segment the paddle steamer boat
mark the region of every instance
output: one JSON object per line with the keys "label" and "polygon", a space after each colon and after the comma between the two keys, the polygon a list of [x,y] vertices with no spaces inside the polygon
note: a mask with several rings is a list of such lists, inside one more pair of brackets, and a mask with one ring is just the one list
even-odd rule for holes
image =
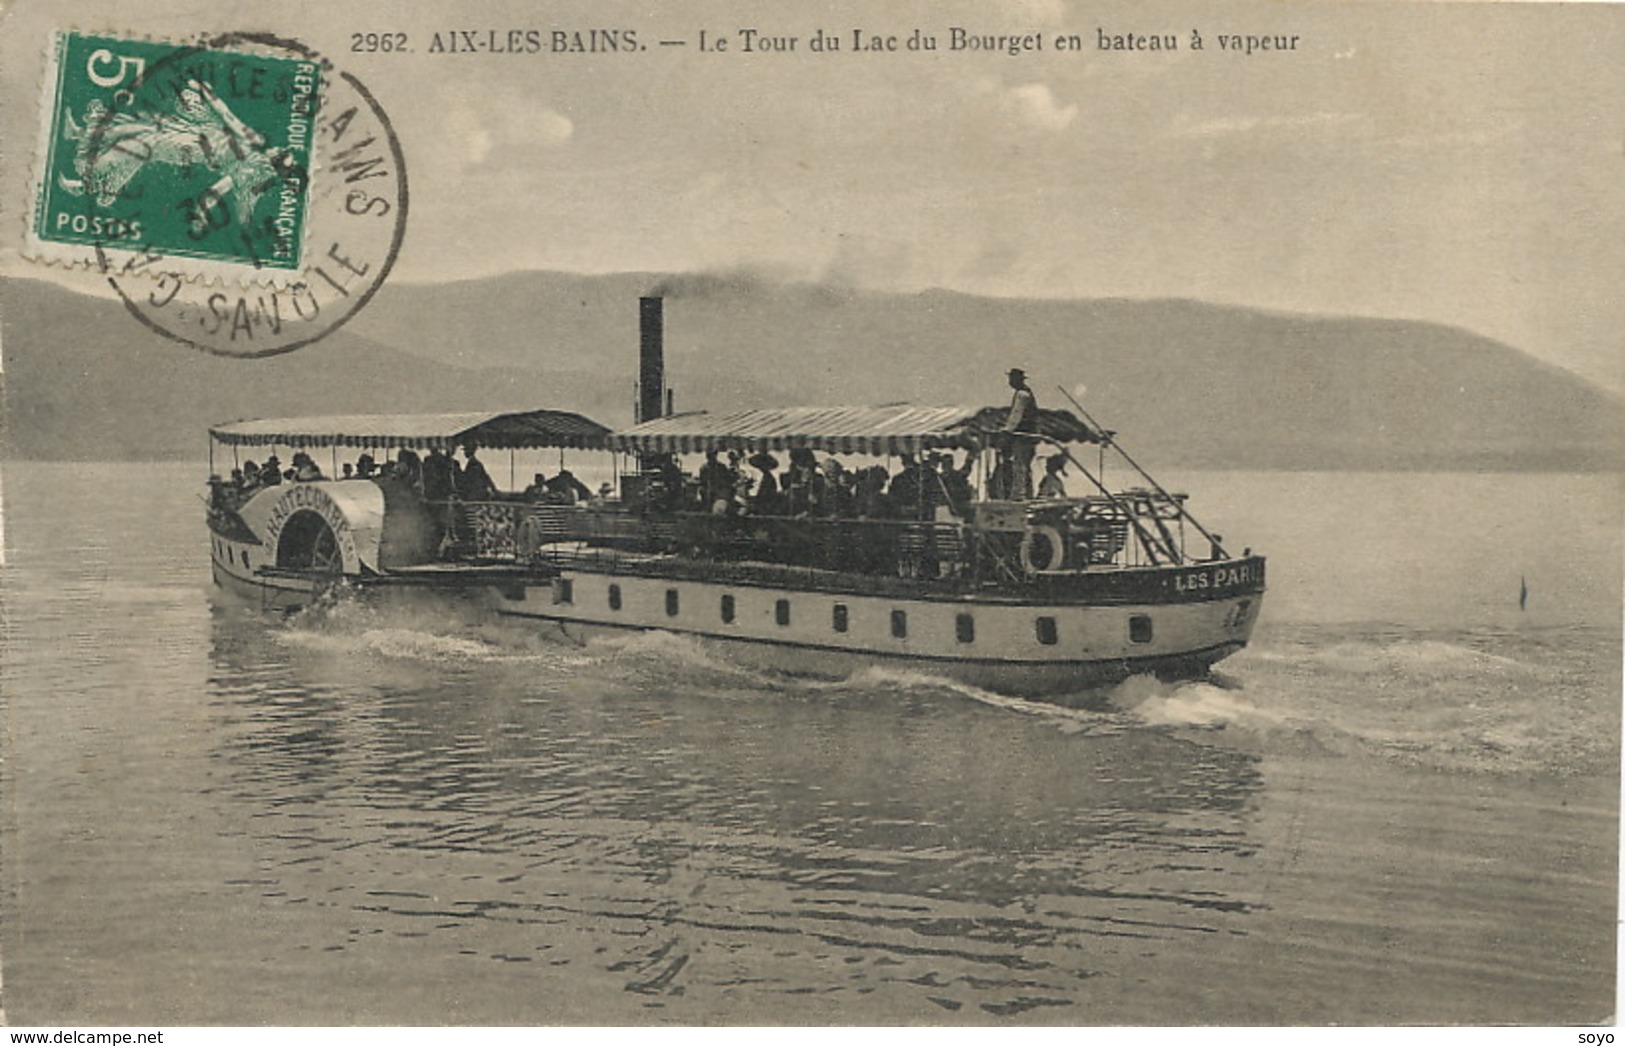
{"label": "paddle steamer boat", "polygon": [[[565,411],[312,418],[240,422],[211,428],[211,466],[220,447],[237,459],[249,448],[325,453],[337,472],[338,448],[409,459],[474,443],[483,451],[585,453],[610,462],[616,478],[604,495],[576,501],[495,493],[479,499],[429,497],[409,466],[380,478],[296,480],[244,491],[214,480],[209,517],[215,584],[268,606],[297,607],[332,589],[409,587],[459,593],[492,614],[529,622],[573,641],[628,630],[659,629],[699,638],[741,661],[788,673],[835,677],[878,663],[948,676],[1001,692],[1032,695],[1069,693],[1143,672],[1174,678],[1199,674],[1248,643],[1265,587],[1265,559],[1248,551],[1234,556],[1188,512],[1184,495],[1167,492],[1120,449],[1113,434],[1065,410],[1038,410],[1018,434],[1005,433],[1007,409],[908,405],[748,410],[731,414],[673,413],[663,379],[661,302],[644,298],[637,424],[617,431]],[[864,498],[881,480],[872,470],[855,484],[824,471],[778,503],[715,495],[715,484],[682,472],[684,456],[714,452],[711,477],[727,454],[776,468],[775,451],[810,466],[815,455],[912,461],[912,498]],[[1063,456],[1068,476],[1090,487],[1076,496],[1015,500],[987,495],[1011,486],[993,462],[1010,460],[1013,440]],[[1113,490],[1103,481],[1107,453],[1122,457],[1133,485]],[[958,451],[976,468],[953,497],[952,463],[931,460]]]}

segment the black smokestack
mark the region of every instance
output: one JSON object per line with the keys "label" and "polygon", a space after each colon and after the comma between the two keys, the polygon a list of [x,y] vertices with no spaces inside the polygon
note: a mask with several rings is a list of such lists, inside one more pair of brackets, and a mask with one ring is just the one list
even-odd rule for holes
{"label": "black smokestack", "polygon": [[664,389],[663,332],[663,298],[656,296],[640,297],[640,362],[638,390],[637,420],[641,422],[663,417]]}

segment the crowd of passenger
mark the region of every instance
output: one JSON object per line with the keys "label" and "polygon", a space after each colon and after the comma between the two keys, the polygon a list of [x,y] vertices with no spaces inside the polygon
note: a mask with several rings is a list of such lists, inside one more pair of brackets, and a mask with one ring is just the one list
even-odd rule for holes
{"label": "crowd of passenger", "polygon": [[[535,503],[572,505],[606,497],[609,491],[607,483],[596,495],[571,472],[563,468],[551,478],[538,471],[524,491],[511,494],[501,491],[478,456],[478,445],[470,441],[460,448],[462,457],[437,447],[421,455],[411,449],[400,449],[393,458],[381,462],[371,453],[361,453],[354,462],[343,462],[338,480],[371,480],[405,486],[430,501],[458,500],[468,502],[508,500]],[[262,489],[288,483],[312,482],[330,479],[307,453],[297,450],[286,467],[274,453],[261,464],[251,459],[232,469],[229,480],[213,474],[209,479],[214,506],[233,509]]]}
{"label": "crowd of passenger", "polygon": [[767,450],[754,453],[708,451],[696,475],[684,473],[668,454],[646,463],[649,504],[656,509],[670,511],[701,511],[720,516],[770,516],[812,518],[936,519],[941,509],[959,519],[967,516],[976,493],[971,478],[977,457],[969,450],[958,464],[952,454],[933,452],[922,455],[902,454],[900,469],[894,473],[878,464],[851,470],[833,456],[820,460],[810,448],[791,448],[784,470],[778,457]]}
{"label": "crowd of passenger", "polygon": [[[832,455],[820,461],[810,448],[790,449],[786,469],[772,452],[708,451],[696,474],[685,473],[671,454],[645,460],[646,504],[660,511],[701,511],[724,516],[767,516],[933,520],[944,510],[953,518],[966,518],[977,491],[971,479],[977,455],[968,449],[959,463],[952,453],[903,454],[896,473],[879,464],[850,469]],[[405,486],[431,502],[513,501],[552,505],[599,504],[611,496],[610,484],[603,484],[596,493],[564,467],[551,477],[539,471],[520,493],[501,492],[478,456],[477,444],[467,443],[458,456],[436,447],[421,455],[407,448],[381,463],[370,452],[342,465],[339,480],[373,480]],[[328,478],[307,452],[296,451],[286,467],[274,453],[261,464],[250,459],[231,471],[230,480],[210,476],[213,505],[233,509],[259,490],[283,484],[319,481]],[[1045,474],[1036,492],[1039,497],[1064,497],[1065,455],[1057,454],[1045,460]],[[1017,495],[1024,485],[1010,475],[1003,456],[988,478],[988,496],[1001,499]]]}
{"label": "crowd of passenger", "polygon": [[229,480],[223,479],[218,474],[210,476],[211,504],[218,508],[235,508],[259,490],[287,483],[319,481],[326,478],[320,468],[308,454],[301,451],[293,453],[286,469],[275,454],[268,456],[263,465],[252,460],[245,461],[243,465],[232,469]]}
{"label": "crowd of passenger", "polygon": [[[657,456],[650,471],[649,502],[657,509],[699,511],[728,515],[933,520],[944,510],[954,518],[966,519],[977,492],[972,479],[978,452],[968,449],[957,463],[953,454],[933,451],[922,455],[902,454],[900,467],[895,473],[878,464],[852,469],[833,456],[819,460],[811,449],[798,448],[788,451],[788,467],[780,472],[780,460],[765,450],[746,456],[738,451],[708,451],[696,475],[685,474],[671,455]],[[1033,497],[1030,477],[1024,485],[1015,475],[1008,458],[1002,455],[988,477],[988,497],[998,499],[1023,499]],[[1068,458],[1063,452],[1046,458],[1038,498],[1066,498],[1063,478]]]}

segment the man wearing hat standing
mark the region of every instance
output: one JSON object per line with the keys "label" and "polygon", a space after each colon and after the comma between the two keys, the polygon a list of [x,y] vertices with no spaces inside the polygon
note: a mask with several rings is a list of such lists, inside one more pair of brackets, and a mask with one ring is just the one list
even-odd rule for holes
{"label": "man wearing hat standing", "polygon": [[1027,500],[1033,497],[1031,470],[1036,442],[1029,434],[1035,430],[1038,409],[1035,396],[1027,384],[1025,372],[1020,368],[1011,368],[1007,375],[1009,385],[1013,392],[1011,407],[1001,431],[1000,452],[1009,488],[1002,493],[1010,500]]}

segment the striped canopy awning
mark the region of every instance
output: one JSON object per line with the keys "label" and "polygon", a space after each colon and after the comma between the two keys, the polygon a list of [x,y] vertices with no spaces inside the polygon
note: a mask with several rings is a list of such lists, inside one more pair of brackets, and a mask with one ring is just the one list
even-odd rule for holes
{"label": "striped canopy awning", "polygon": [[[692,413],[664,417],[610,434],[606,443],[613,450],[640,453],[691,453],[709,450],[737,450],[746,452],[807,448],[828,453],[876,455],[919,454],[929,449],[979,447],[1002,426],[1008,408],[893,404],[881,406],[802,407],[752,410],[719,415]],[[1065,411],[1042,411],[1034,428],[1037,434],[1064,442],[1096,442],[1100,435]]]}
{"label": "striped canopy awning", "polygon": [[343,415],[243,421],[210,428],[211,436],[225,444],[255,446],[385,448],[402,447],[452,449],[469,441],[495,449],[552,447],[602,449],[610,429],[572,411],[543,410],[492,413],[488,412],[398,415]]}

